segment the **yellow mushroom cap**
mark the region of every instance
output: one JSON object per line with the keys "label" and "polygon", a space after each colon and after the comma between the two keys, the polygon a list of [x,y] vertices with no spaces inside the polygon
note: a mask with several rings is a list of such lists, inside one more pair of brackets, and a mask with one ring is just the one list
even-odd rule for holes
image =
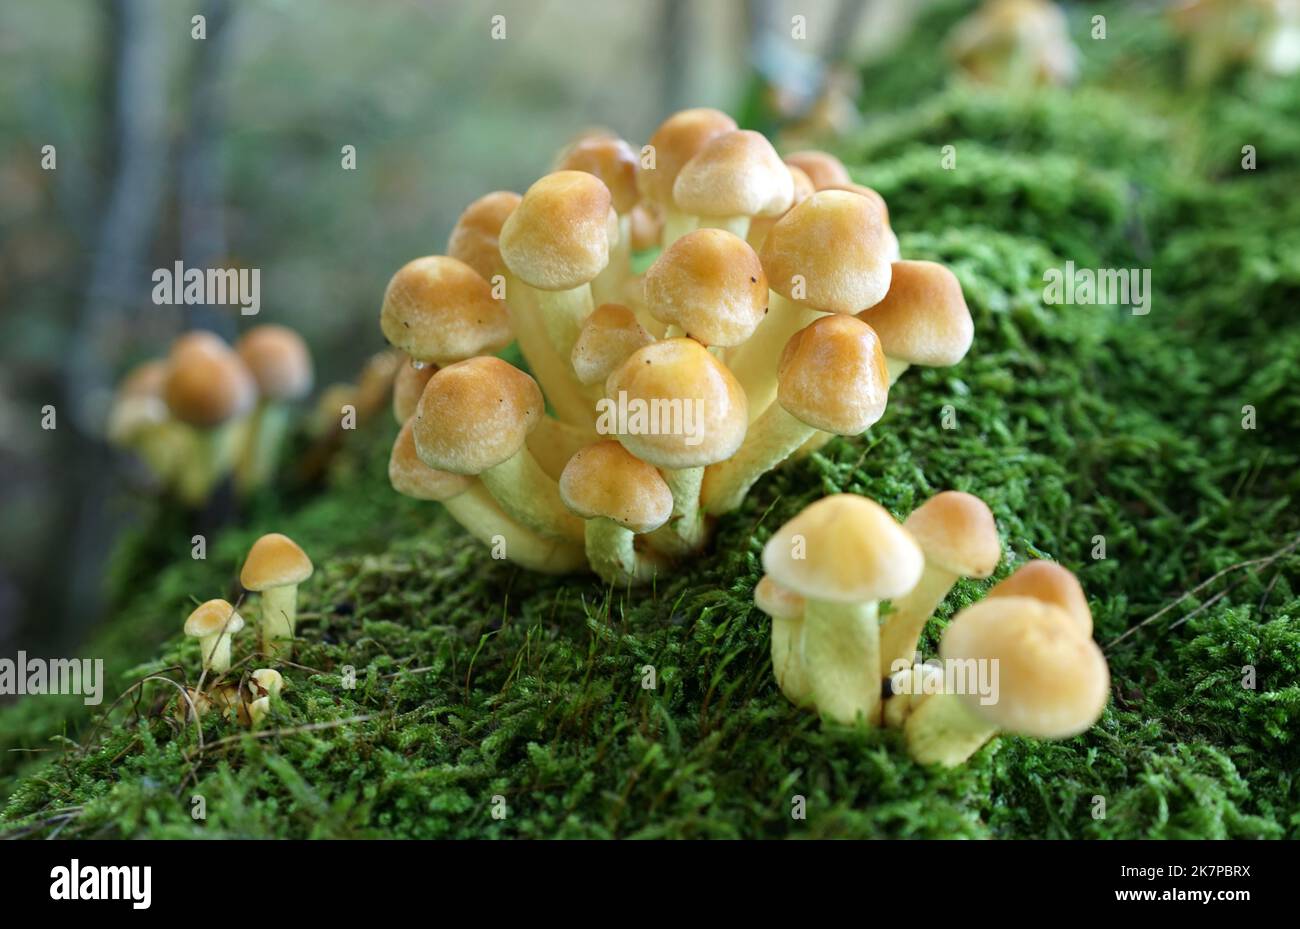
{"label": "yellow mushroom cap", "polygon": [[[854,314],[881,301],[890,287],[890,264],[883,220],[877,207],[867,198],[847,191],[819,191],[794,207],[771,228],[763,244],[761,258],[771,288],[787,298],[811,308],[835,313]],[[800,280],[803,286],[803,296],[796,296]]]}
{"label": "yellow mushroom cap", "polygon": [[248,412],[256,401],[256,387],[252,377],[237,354],[216,337],[191,335],[177,341],[170,353],[164,395],[168,408],[178,420],[203,428],[214,427]]}
{"label": "yellow mushroom cap", "polygon": [[413,420],[407,420],[400,429],[391,451],[388,469],[390,483],[394,490],[401,495],[421,500],[444,501],[455,497],[468,490],[474,483],[474,477],[434,469],[423,463],[418,456],[413,433]]}
{"label": "yellow mushroom cap", "polygon": [[998,690],[996,702],[983,706],[977,693],[962,694],[961,699],[968,708],[1005,731],[1038,738],[1065,739],[1086,730],[1098,719],[1109,697],[1109,675],[1106,660],[1095,642],[1079,633],[1076,623],[1063,609],[1030,597],[999,597],[979,602],[958,614],[944,632],[940,651],[944,661],[998,661]]}
{"label": "yellow mushroom cap", "polygon": [[851,182],[832,184],[820,189],[855,193],[868,199],[880,212],[884,223],[888,228],[890,221],[888,205],[883,196],[873,189],[867,186]]}
{"label": "yellow mushroom cap", "polygon": [[291,538],[279,533],[268,533],[259,538],[250,549],[240,574],[241,585],[248,591],[258,592],[273,588],[300,584],[313,574],[313,565],[304,551]]}
{"label": "yellow mushroom cap", "polygon": [[962,577],[986,578],[994,571],[1001,557],[1001,545],[993,515],[986,504],[974,495],[957,491],[944,491],[932,497],[910,514],[903,524],[921,546],[928,561],[944,570]]}
{"label": "yellow mushroom cap", "polygon": [[556,169],[587,172],[600,179],[610,191],[613,207],[620,216],[631,211],[639,199],[636,179],[638,159],[636,151],[625,141],[613,136],[589,136],[576,142],[561,156]]}
{"label": "yellow mushroom cap", "polygon": [[766,138],[753,130],[736,130],[715,136],[680,171],[674,183],[673,196],[677,209],[699,216],[714,217],[779,215],[789,209],[793,200],[793,180],[790,172]]}
{"label": "yellow mushroom cap", "polygon": [[393,386],[393,413],[397,422],[402,425],[414,414],[420,397],[427,382],[439,368],[436,364],[423,363],[419,368],[408,359],[397,368]]}
{"label": "yellow mushroom cap", "polygon": [[633,353],[655,340],[638,322],[634,312],[623,304],[603,304],[589,315],[575,341],[571,354],[571,362],[578,380],[585,385],[601,383]]}
{"label": "yellow mushroom cap", "polygon": [[736,121],[723,112],[708,108],[696,108],[681,111],[672,115],[657,128],[648,143],[654,152],[654,167],[640,170],[637,175],[637,184],[643,198],[665,206],[672,206],[675,181],[681,170],[713,137],[737,129]]}
{"label": "yellow mushroom cap", "polygon": [[526,284],[544,291],[571,290],[589,282],[608,265],[610,248],[618,242],[618,224],[609,190],[599,178],[582,171],[558,171],[543,177],[534,183],[503,225],[499,241],[502,258],[512,273]]}
{"label": "yellow mushroom cap", "polygon": [[252,672],[250,677],[259,689],[272,698],[278,697],[282,691],[284,682],[283,677],[280,672],[274,669],[259,669]]}
{"label": "yellow mushroom cap", "polygon": [[254,327],[244,334],[236,344],[235,349],[252,375],[261,394],[271,400],[295,400],[304,396],[311,390],[313,383],[313,364],[307,345],[299,334],[290,328],[280,325],[267,324]]}
{"label": "yellow mushroom cap", "polygon": [[794,620],[803,618],[806,603],[804,597],[780,584],[768,575],[764,575],[755,587],[754,596],[755,605],[762,611],[775,619]]}
{"label": "yellow mushroom cap", "polygon": [[1056,563],[1045,559],[1037,559],[1028,562],[989,590],[987,597],[1023,596],[1034,598],[1061,608],[1071,616],[1079,632],[1090,637],[1093,630],[1093,620],[1087,598],[1076,576],[1067,569]]}
{"label": "yellow mushroom cap", "polygon": [[787,164],[801,170],[810,179],[816,190],[852,183],[850,175],[841,161],[833,155],[819,150],[805,150],[788,154],[784,159]]}
{"label": "yellow mushroom cap", "polygon": [[[619,439],[632,454],[658,467],[677,469],[704,466],[732,457],[743,441],[748,421],[748,407],[745,392],[732,373],[694,339],[678,338],[655,342],[636,351],[606,381],[606,397],[616,400],[625,392],[629,413],[636,407],[658,413],[659,428],[636,434],[619,434]],[[629,432],[638,431],[629,415]]]}
{"label": "yellow mushroom cap", "polygon": [[488,282],[505,267],[499,249],[499,238],[502,226],[522,199],[519,194],[508,191],[494,191],[472,202],[461,214],[448,239],[447,255],[466,264]]}
{"label": "yellow mushroom cap", "polygon": [[925,556],[915,541],[883,507],[867,498],[851,494],[837,494],[817,500],[780,528],[765,545],[762,558],[764,570],[774,581],[809,599],[847,603],[890,599],[910,591],[920,579]]}
{"label": "yellow mushroom cap", "polygon": [[603,440],[587,446],[575,453],[564,468],[559,481],[559,491],[565,506],[584,519],[607,518],[636,533],[648,533],[666,523],[672,513],[673,500],[670,489],[656,468],[630,454],[617,440]]}
{"label": "yellow mushroom cap", "polygon": [[686,334],[707,345],[736,346],[749,339],[769,307],[767,279],[757,255],[745,241],[731,233],[720,229],[700,229],[678,239],[647,270],[644,280],[645,299],[650,312],[660,321],[679,326]]}
{"label": "yellow mushroom cap", "polygon": [[973,324],[960,284],[954,274],[944,266],[934,262],[905,260],[894,263],[888,292],[879,303],[859,314],[859,318],[871,325],[879,333],[886,356],[913,364],[932,366],[949,366],[957,363],[967,354],[973,339]]}
{"label": "yellow mushroom cap", "polygon": [[413,260],[397,271],[387,286],[382,305],[380,323],[385,338],[395,347],[417,360],[441,365],[500,350],[510,343],[512,337],[505,306],[493,297],[492,288],[474,269],[462,262],[446,256],[430,256]]}
{"label": "yellow mushroom cap", "polygon": [[184,626],[185,635],[192,637],[203,637],[224,631],[229,634],[237,633],[245,626],[244,621],[228,601],[221,599],[213,599],[203,603],[193,610],[186,620]]}
{"label": "yellow mushroom cap", "polygon": [[509,459],[524,447],[527,437],[544,414],[544,401],[540,388],[529,375],[498,358],[486,356],[470,359],[442,368],[429,380],[419,402],[412,426],[418,457],[430,467],[463,475],[476,475]]}
{"label": "yellow mushroom cap", "polygon": [[859,435],[883,416],[887,403],[889,376],[879,339],[871,328],[852,316],[831,315],[821,317],[792,336],[785,346],[778,364],[778,401],[787,412],[814,428],[839,435]]}

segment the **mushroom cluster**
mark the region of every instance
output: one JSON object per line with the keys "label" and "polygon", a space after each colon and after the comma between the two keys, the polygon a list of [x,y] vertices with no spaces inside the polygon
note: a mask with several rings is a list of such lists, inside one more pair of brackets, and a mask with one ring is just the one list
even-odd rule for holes
{"label": "mushroom cluster", "polygon": [[947,490],[926,501],[900,524],[878,503],[852,494],[831,495],[810,505],[771,536],[763,551],[764,576],[755,589],[755,604],[772,618],[771,653],[774,676],[788,700],[831,721],[900,727],[911,755],[923,764],[960,765],[998,732],[1048,739],[1070,738],[1094,725],[1108,700],[1109,676],[1106,660],[1092,638],[1092,620],[1086,597],[1074,574],[1054,563],[1039,559],[1025,564],[989,591],[985,599],[959,612],[943,631],[938,660],[920,661],[918,638],[959,578],[989,578],[1000,561],[1001,547],[993,515],[979,497]]}
{"label": "mushroom cluster", "polygon": [[[956,276],[934,262],[901,260],[885,200],[874,190],[854,183],[843,164],[827,153],[807,150],[781,158],[767,139],[715,109],[690,109],[667,118],[641,149],[600,131],[580,137],[525,194],[497,191],[475,200],[460,216],[443,254],[415,259],[398,270],[386,287],[379,319],[383,335],[407,360],[397,375],[392,409],[401,428],[392,450],[389,482],[401,494],[441,502],[466,530],[502,556],[535,570],[561,573],[590,569],[612,585],[643,584],[705,547],[715,519],[738,508],[756,480],[794,454],[815,449],[834,435],[858,436],[882,418],[890,384],[911,365],[950,366],[963,358],[972,341],[972,321]],[[496,356],[514,342],[528,371]]]}
{"label": "mushroom cluster", "polygon": [[283,326],[268,324],[249,329],[233,347],[213,333],[199,329],[176,338],[166,358],[145,361],[130,371],[119,385],[109,414],[108,437],[113,444],[137,452],[161,485],[190,507],[202,506],[219,482],[232,473],[241,492],[250,492],[270,479],[288,432],[291,405],[312,390],[313,366],[307,346],[297,333]]}
{"label": "mushroom cluster", "polygon": [[[176,702],[177,717],[184,722],[196,713],[200,719],[213,708],[247,726],[257,726],[269,713],[285,682],[279,671],[270,668],[258,669],[238,681],[230,680],[234,638],[247,624],[234,605],[223,599],[211,599],[197,606],[184,622],[185,635],[198,640],[201,658],[201,671],[198,686],[186,689]],[[285,660],[291,655],[296,623],[298,586],[313,574],[313,565],[304,551],[291,539],[277,532],[261,536],[249,550],[239,580],[246,591],[260,595],[258,650],[253,655]]]}

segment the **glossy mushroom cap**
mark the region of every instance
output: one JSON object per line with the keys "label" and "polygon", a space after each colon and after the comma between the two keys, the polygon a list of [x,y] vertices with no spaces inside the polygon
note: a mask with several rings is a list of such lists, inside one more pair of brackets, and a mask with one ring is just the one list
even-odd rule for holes
{"label": "glossy mushroom cap", "polygon": [[738,346],[752,335],[769,307],[767,279],[757,255],[745,241],[731,233],[720,229],[700,229],[680,238],[667,249],[646,272],[644,282],[645,299],[650,312],[660,321],[678,326],[689,336],[707,345]]}
{"label": "glossy mushroom cap", "polygon": [[780,528],[765,545],[762,558],[764,570],[775,582],[809,599],[846,603],[881,600],[899,596],[914,588],[923,571],[924,557],[917,543],[883,507],[867,498],[851,494],[837,494],[817,500]]}
{"label": "glossy mushroom cap", "polygon": [[495,191],[481,197],[466,207],[460,216],[448,239],[447,255],[468,265],[487,282],[504,268],[499,249],[499,238],[502,226],[522,199],[519,194],[508,191]]}
{"label": "glossy mushroom cap", "polygon": [[677,208],[689,214],[708,217],[757,216],[779,215],[789,209],[793,200],[793,180],[789,170],[764,136],[751,130],[738,130],[716,136],[682,168],[674,183],[673,194]]}
{"label": "glossy mushroom cap", "polygon": [[544,416],[544,401],[540,388],[530,376],[498,358],[485,356],[468,360],[442,368],[430,379],[419,402],[412,426],[418,457],[429,467],[463,475],[475,475],[504,462],[524,448],[527,437]]}
{"label": "glossy mushroom cap", "polygon": [[967,707],[1004,731],[1038,738],[1059,739],[1071,737],[1089,728],[1101,715],[1109,695],[1109,675],[1106,660],[1095,642],[1079,633],[1076,622],[1062,609],[1029,597],[999,597],[979,602],[959,613],[944,632],[940,651],[944,661],[998,660],[998,699],[990,705],[981,705],[978,693],[960,696]]}
{"label": "glossy mushroom cap", "polygon": [[185,621],[184,632],[189,637],[202,637],[222,632],[233,634],[243,629],[245,624],[242,618],[228,601],[221,599],[212,599],[195,608]]}
{"label": "glossy mushroom cap", "polygon": [[653,342],[653,338],[639,323],[633,311],[620,304],[601,304],[585,321],[571,351],[571,362],[578,380],[585,385],[601,383],[632,354],[642,347]]}
{"label": "glossy mushroom cap", "polygon": [[743,441],[748,421],[748,406],[744,390],[730,371],[694,339],[674,338],[647,345],[628,358],[606,381],[606,397],[617,399],[625,391],[629,410],[634,404],[650,410],[671,411],[677,428],[645,434],[619,435],[619,439],[633,455],[659,467],[676,469],[705,466],[732,457]]}
{"label": "glossy mushroom cap", "polygon": [[1025,596],[1033,598],[1061,608],[1070,615],[1080,633],[1090,637],[1093,630],[1093,620],[1087,598],[1076,576],[1071,572],[1057,563],[1043,559],[1038,559],[1027,562],[988,592],[987,597]]}
{"label": "glossy mushroom cap", "polygon": [[805,608],[805,598],[780,584],[765,574],[755,587],[754,596],[755,605],[763,612],[775,619],[794,620],[802,618]]}
{"label": "glossy mushroom cap", "polygon": [[576,514],[586,519],[607,518],[636,533],[647,533],[662,526],[671,517],[673,501],[670,489],[656,468],[630,454],[617,440],[604,440],[587,446],[575,453],[566,465],[559,480],[559,491],[564,504]]}
{"label": "glossy mushroom cap", "polygon": [[638,154],[625,140],[612,136],[589,136],[574,143],[562,156],[556,166],[557,170],[582,171],[593,175],[601,180],[610,191],[613,207],[619,215],[629,213],[639,200],[636,177],[638,161]]}
{"label": "glossy mushroom cap", "polygon": [[842,162],[834,156],[820,150],[805,150],[788,154],[784,159],[787,164],[801,170],[810,179],[816,190],[852,183],[851,177]]}
{"label": "glossy mushroom cap", "polygon": [[932,497],[910,514],[903,524],[921,546],[928,561],[945,571],[962,577],[985,578],[993,572],[1001,557],[1001,545],[993,515],[986,504],[976,496],[958,491],[944,491]]}
{"label": "glossy mushroom cap", "polygon": [[401,495],[421,500],[444,501],[455,497],[468,490],[473,485],[475,478],[430,468],[419,459],[416,449],[412,427],[413,421],[408,419],[400,430],[391,451],[388,469],[390,484]]}
{"label": "glossy mushroom cap", "polygon": [[314,570],[312,563],[304,551],[291,538],[279,533],[269,533],[259,538],[250,549],[240,575],[240,583],[246,590],[258,592],[277,587],[300,584],[311,576]]}
{"label": "glossy mushroom cap", "polygon": [[428,381],[438,369],[437,365],[426,363],[417,368],[408,358],[397,369],[394,379],[392,400],[394,417],[399,424],[405,423],[414,414],[421,394]]}
{"label": "glossy mushroom cap", "polygon": [[886,355],[911,364],[931,366],[949,366],[957,363],[967,354],[973,339],[973,323],[959,282],[949,269],[933,261],[896,261],[892,268],[892,280],[883,301],[857,315],[878,332]]}
{"label": "glossy mushroom cap", "polygon": [[641,170],[637,173],[637,184],[643,198],[665,206],[673,205],[674,184],[681,169],[714,137],[737,128],[734,119],[719,110],[707,108],[696,108],[681,111],[669,117],[655,130],[648,143],[654,150],[654,168]]}
{"label": "glossy mushroom cap", "polygon": [[[761,258],[771,288],[791,300],[814,309],[851,315],[878,303],[890,287],[890,266],[884,225],[878,208],[866,198],[847,191],[819,191],[793,208],[772,227],[763,244]],[[796,296],[798,281],[803,281],[803,297]]]}
{"label": "glossy mushroom cap", "polygon": [[889,376],[879,340],[871,328],[852,316],[833,315],[820,318],[791,337],[784,349],[778,365],[778,401],[787,412],[814,428],[839,435],[859,435],[879,420],[885,411],[889,386]]}
{"label": "glossy mushroom cap", "polygon": [[183,422],[202,428],[212,428],[248,412],[256,401],[256,387],[252,377],[236,353],[214,336],[192,334],[177,341],[170,354],[164,397],[172,415]]}
{"label": "glossy mushroom cap", "polygon": [[511,272],[526,284],[544,291],[560,291],[573,289],[591,281],[608,265],[610,249],[618,240],[618,224],[609,189],[596,177],[583,171],[558,171],[543,177],[533,184],[503,226],[499,240],[502,257]]}
{"label": "glossy mushroom cap", "polygon": [[384,336],[393,346],[415,359],[442,365],[504,348],[512,338],[505,306],[493,297],[491,286],[467,264],[447,256],[429,256],[413,260],[398,270],[388,284],[384,297],[380,321]]}
{"label": "glossy mushroom cap", "polygon": [[244,334],[236,344],[235,349],[254,379],[262,396],[275,401],[286,401],[300,399],[310,392],[313,384],[313,364],[307,345],[299,334],[290,328],[280,325],[267,324],[254,327]]}

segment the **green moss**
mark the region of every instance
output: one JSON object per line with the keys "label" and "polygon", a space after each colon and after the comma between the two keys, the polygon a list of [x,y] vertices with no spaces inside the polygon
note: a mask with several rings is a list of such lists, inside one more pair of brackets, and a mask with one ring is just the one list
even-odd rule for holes
{"label": "green moss", "polygon": [[[741,512],[721,523],[713,552],[650,590],[626,596],[586,579],[540,578],[491,560],[436,509],[389,493],[383,469],[394,426],[379,422],[357,438],[325,494],[305,501],[265,499],[248,526],[216,540],[206,563],[160,553],[161,522],[121,555],[116,616],[93,652],[113,656],[118,692],[152,670],[197,667],[196,647],[175,635],[190,600],[228,591],[240,555],[259,532],[278,528],[300,538],[319,566],[303,593],[302,644],[270,737],[257,738],[214,718],[205,723],[206,750],[155,712],[175,691],[150,683],[136,715],[125,705],[89,740],[91,720],[79,706],[29,700],[3,712],[3,748],[48,749],[42,756],[5,752],[4,828],[19,834],[76,836],[733,837],[1300,837],[1300,555],[1270,556],[1300,536],[1300,404],[1294,389],[1300,339],[1291,317],[1300,285],[1294,206],[1278,195],[1298,178],[1282,166],[1215,185],[1201,156],[1177,151],[1189,139],[1207,139],[1202,112],[1167,111],[1132,136],[1125,102],[1102,90],[1073,101],[1061,96],[1027,104],[945,93],[900,116],[877,143],[860,142],[857,174],[888,196],[905,255],[944,261],[959,274],[977,324],[971,355],[953,370],[910,370],[892,393],[886,418],[863,439],[838,441],[762,480]],[[895,733],[824,726],[786,704],[770,676],[766,619],[750,603],[762,544],[775,528],[820,494],[843,490],[870,495],[900,515],[943,487],[978,492],[993,508],[1009,554],[994,581],[1024,557],[1053,556],[1080,573],[1113,669],[1113,698],[1098,726],[1067,743],[998,738],[957,771],[932,771],[910,762]],[[1156,294],[1148,317],[1118,307],[1044,306],[1042,273],[1068,259],[1087,266],[1152,267]],[[961,582],[941,611],[939,625],[991,583]],[[1120,642],[1115,638],[1227,568],[1228,572]],[[957,170],[940,169],[936,141],[959,137]],[[1291,113],[1300,91],[1281,83],[1267,105]],[[1075,122],[1091,99],[1108,101],[1106,115],[1085,126]],[[1255,406],[1259,428],[1242,429],[1242,405]],[[192,795],[206,798],[207,820],[191,819]],[[1164,172],[1150,147],[1186,168]],[[794,797],[805,798],[807,819],[791,819]],[[342,685],[346,666],[356,669],[356,689]]]}

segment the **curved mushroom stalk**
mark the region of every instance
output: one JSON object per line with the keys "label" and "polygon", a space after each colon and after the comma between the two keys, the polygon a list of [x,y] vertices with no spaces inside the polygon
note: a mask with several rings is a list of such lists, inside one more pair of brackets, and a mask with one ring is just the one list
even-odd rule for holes
{"label": "curved mushroom stalk", "polygon": [[881,669],[886,674],[900,660],[911,661],[916,651],[919,638],[927,623],[958,579],[958,575],[928,561],[916,586],[906,594],[892,602],[893,609],[885,618],[881,632]]}
{"label": "curved mushroom stalk", "polygon": [[559,575],[573,573],[587,569],[587,561],[582,547],[567,541],[541,535],[523,526],[507,515],[481,483],[476,483],[467,490],[442,502],[449,514],[476,539],[491,549],[495,557],[497,550],[502,551],[506,559],[527,569],[541,573]]}
{"label": "curved mushroom stalk", "polygon": [[769,296],[768,312],[747,341],[733,350],[728,359],[728,366],[745,391],[751,421],[756,420],[775,400],[777,392],[777,368],[781,353],[789,340],[794,334],[824,316],[823,312],[800,305],[772,290]]}
{"label": "curved mushroom stalk", "polygon": [[878,674],[880,655],[878,604],[873,601],[846,604],[809,599],[805,610],[801,642],[801,651],[807,683],[814,703],[823,716],[840,723],[851,724],[860,717],[872,726],[880,723],[881,680]]}
{"label": "curved mushroom stalk", "polygon": [[701,502],[705,511],[714,515],[722,515],[738,509],[755,482],[786,459],[817,431],[792,415],[779,403],[773,402],[750,426],[740,450],[730,458],[708,468],[701,494]]}
{"label": "curved mushroom stalk", "polygon": [[664,562],[652,552],[638,551],[635,546],[635,534],[611,519],[599,517],[586,520],[585,543],[587,558],[593,570],[606,582],[619,586],[635,586],[650,582],[666,568]]}
{"label": "curved mushroom stalk", "polygon": [[700,504],[701,488],[706,469],[702,467],[675,469],[661,469],[661,473],[671,492],[673,501],[672,514],[666,524],[648,535],[650,543],[655,549],[671,559],[679,559],[700,551],[708,540],[708,528]]}
{"label": "curved mushroom stalk", "polygon": [[997,733],[997,727],[971,712],[958,695],[945,693],[930,695],[914,709],[903,724],[909,752],[915,760],[923,764],[938,764],[948,767],[962,764]]}

